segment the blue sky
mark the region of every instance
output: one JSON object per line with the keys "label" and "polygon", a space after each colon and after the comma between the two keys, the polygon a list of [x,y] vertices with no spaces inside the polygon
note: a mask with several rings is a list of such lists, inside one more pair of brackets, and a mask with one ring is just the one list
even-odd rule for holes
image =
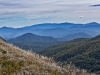
{"label": "blue sky", "polygon": [[96,22],[100,23],[100,0],[0,0],[0,27],[6,26],[9,27],[21,27],[28,26],[36,24],[45,23],[59,23],[64,22],[81,23]]}

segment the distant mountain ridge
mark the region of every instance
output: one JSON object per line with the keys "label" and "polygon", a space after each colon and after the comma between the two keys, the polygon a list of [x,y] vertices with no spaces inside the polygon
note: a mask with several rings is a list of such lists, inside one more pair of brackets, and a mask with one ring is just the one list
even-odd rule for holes
{"label": "distant mountain ridge", "polygon": [[91,36],[83,32],[79,32],[79,33],[72,34],[66,35],[68,36],[63,37],[63,40],[67,41],[72,40],[78,38],[91,38]]}
{"label": "distant mountain ridge", "polygon": [[0,34],[3,38],[8,39],[15,38],[22,35],[26,33],[31,33],[42,36],[49,36],[57,38],[61,38],[70,34],[79,33],[79,32],[83,32],[91,36],[95,36],[99,34],[100,34],[100,24],[95,22],[93,22],[85,24],[79,24],[69,23],[65,22],[67,23],[48,23],[40,24],[29,26],[24,27],[20,28],[16,28],[4,27],[0,28]]}

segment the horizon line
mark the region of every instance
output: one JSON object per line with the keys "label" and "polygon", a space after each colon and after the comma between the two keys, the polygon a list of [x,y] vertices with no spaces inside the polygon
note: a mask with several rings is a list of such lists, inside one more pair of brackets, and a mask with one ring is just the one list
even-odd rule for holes
{"label": "horizon line", "polygon": [[26,26],[18,27],[16,27],[4,26],[0,27],[1,28],[5,28],[3,27],[8,28],[16,28],[14,29],[21,28],[28,27],[37,25],[48,24],[61,24],[65,23],[76,24],[83,24],[83,25],[92,23],[99,24],[100,24],[100,23],[96,22],[91,22],[83,23],[79,23],[67,22],[62,22],[60,23],[39,23],[27,26],[29,25]]}

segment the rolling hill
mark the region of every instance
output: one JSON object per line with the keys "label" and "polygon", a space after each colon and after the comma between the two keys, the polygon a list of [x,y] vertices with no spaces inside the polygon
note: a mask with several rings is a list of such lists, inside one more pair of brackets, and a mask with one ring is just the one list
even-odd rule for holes
{"label": "rolling hill", "polygon": [[78,38],[91,38],[91,36],[83,32],[78,32],[80,33],[70,34],[62,38],[63,40],[67,41],[72,40]]}
{"label": "rolling hill", "polygon": [[31,52],[30,51],[26,51],[14,46],[11,44],[9,44],[0,38],[0,75],[67,75],[71,74],[69,75],[77,74],[84,75],[82,74],[86,75],[90,75],[90,74],[83,70],[80,70],[71,65],[67,65],[66,67],[58,66],[58,64],[54,62],[51,58],[49,58],[42,56],[39,55]]}
{"label": "rolling hill", "polygon": [[97,36],[93,38],[87,39],[81,38],[72,40],[62,44],[53,46],[54,47],[50,47],[45,50],[39,53],[41,54],[49,57],[53,57],[57,62],[59,61],[64,63],[65,64],[69,62],[73,62],[75,65],[75,66],[86,69],[90,72],[94,72],[100,74],[100,35]]}
{"label": "rolling hill", "polygon": [[61,43],[61,41],[59,41],[59,40],[52,37],[41,36],[30,33],[25,33],[27,34],[24,34],[16,38],[8,40],[8,42],[13,44],[23,49],[27,50],[31,50],[35,52],[42,50],[43,50],[48,47],[51,46]]}

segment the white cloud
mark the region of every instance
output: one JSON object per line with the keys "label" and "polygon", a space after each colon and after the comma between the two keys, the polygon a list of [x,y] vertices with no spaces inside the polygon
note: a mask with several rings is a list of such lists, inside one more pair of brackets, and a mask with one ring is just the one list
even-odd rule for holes
{"label": "white cloud", "polygon": [[[92,21],[94,20],[95,21],[99,22],[98,19],[100,19],[100,14],[99,16],[100,10],[99,10],[100,8],[98,7],[89,7],[90,5],[94,5],[100,3],[100,0],[0,0],[0,26],[8,25],[9,24],[13,26],[13,24],[23,26],[27,24],[28,25],[37,23],[54,22],[59,22],[57,21],[61,22],[68,21],[72,22],[81,23]],[[82,20],[80,20],[79,16],[83,16]],[[14,20],[12,20],[16,18],[17,20],[18,18],[17,22]],[[3,17],[3,21],[2,23],[2,19]],[[9,20],[7,19],[5,18],[9,18]],[[82,21],[83,19],[84,21],[84,22]],[[97,15],[92,15],[95,14]],[[19,19],[19,24],[18,22]],[[33,20],[34,18],[34,22]],[[9,21],[10,19],[10,23]],[[4,22],[5,20],[5,24]]]}

